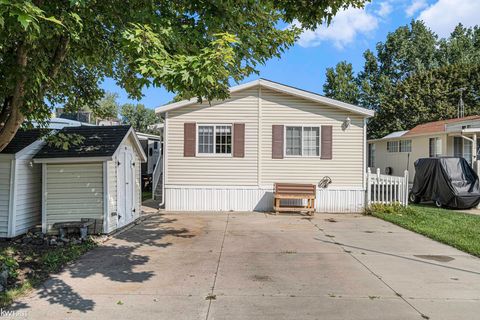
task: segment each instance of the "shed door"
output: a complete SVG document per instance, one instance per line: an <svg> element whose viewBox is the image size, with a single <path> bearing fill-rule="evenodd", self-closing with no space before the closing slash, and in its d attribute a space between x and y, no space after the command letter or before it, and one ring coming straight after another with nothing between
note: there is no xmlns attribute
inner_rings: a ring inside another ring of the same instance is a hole
<svg viewBox="0 0 480 320"><path fill-rule="evenodd" d="M117 199L118 211L118 221L117 226L121 227L133 221L134 217L135 204L134 200L135 192L135 181L134 177L135 173L135 165L132 147L128 146L123 146L119 153L119 164L117 168L118 185L117 189L118 195Z"/></svg>

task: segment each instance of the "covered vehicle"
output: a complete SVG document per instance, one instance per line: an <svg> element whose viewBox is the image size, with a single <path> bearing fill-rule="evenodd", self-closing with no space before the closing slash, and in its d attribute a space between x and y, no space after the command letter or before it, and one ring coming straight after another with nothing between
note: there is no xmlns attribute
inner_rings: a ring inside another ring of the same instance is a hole
<svg viewBox="0 0 480 320"><path fill-rule="evenodd" d="M443 206L451 208L466 209L474 207L478 205L480 201L480 189L478 177L475 172L464 158L454 157L442 157L440 158L424 158L418 159L415 163L415 174L413 186L409 196L411 202L417 203L421 201L434 201L437 206Z"/></svg>

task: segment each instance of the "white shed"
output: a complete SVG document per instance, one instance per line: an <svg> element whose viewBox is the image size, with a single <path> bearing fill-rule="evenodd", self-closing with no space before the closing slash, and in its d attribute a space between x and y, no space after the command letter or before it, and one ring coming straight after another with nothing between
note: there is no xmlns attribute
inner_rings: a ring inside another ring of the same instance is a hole
<svg viewBox="0 0 480 320"><path fill-rule="evenodd" d="M69 135L75 135L83 137L83 141L79 144L71 146L67 151L52 145L46 145L34 156L34 162L40 164L42 168L42 232L55 233L54 224L60 222L79 221L86 218L95 220L96 224L101 226L101 232L109 233L134 221L139 217L141 200L141 163L146 161L146 156L133 129L128 126L100 126L84 127L66 127L58 132Z"/></svg>
<svg viewBox="0 0 480 320"><path fill-rule="evenodd" d="M41 223L41 165L32 163L32 158L44 143L40 139L42 132L38 129L33 130L19 130L7 147L0 154L0 238L11 238L25 233L31 228Z"/></svg>

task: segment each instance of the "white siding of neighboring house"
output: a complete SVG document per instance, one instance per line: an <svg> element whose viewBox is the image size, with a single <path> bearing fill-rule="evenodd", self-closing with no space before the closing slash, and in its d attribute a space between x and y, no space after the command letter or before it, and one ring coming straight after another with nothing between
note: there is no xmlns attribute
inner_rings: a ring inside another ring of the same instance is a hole
<svg viewBox="0 0 480 320"><path fill-rule="evenodd" d="M45 206L47 223L47 230L51 229L53 224L57 222L74 221L79 221L83 218L103 219L104 208L103 203L103 163L80 163L76 164L46 164L46 194L45 198L46 202Z"/></svg>
<svg viewBox="0 0 480 320"><path fill-rule="evenodd" d="M209 104L195 104L168 112L166 135L166 159L167 163L165 189L166 210L190 210L194 211L215 210L233 210L237 211L250 210L272 210L272 190L274 182L293 182L317 184L325 176L329 176L333 182L328 189L318 190L317 210L327 212L361 212L364 202L364 118L356 114L263 88L256 87L235 93L226 101ZM183 157L184 135L184 125L187 121L199 124L245 123L245 158L237 158L220 156L212 157L205 156ZM272 159L272 125L298 125L298 124L319 126L324 125L333 125L333 160L323 160L319 157ZM348 116L351 120L351 127L342 131L342 125Z"/></svg>
<svg viewBox="0 0 480 320"><path fill-rule="evenodd" d="M432 138L438 137L442 139L442 156L453 155L453 150L451 155L447 149L447 139L453 141L453 137L449 137L445 134L431 134L433 135L415 136L407 136L400 138L368 142L375 144L375 167L370 168L372 172L376 172L376 168L380 168L380 173L385 174L386 167L391 167L393 171L392 175L397 176L403 176L405 170L409 170L409 184L413 183L415 173L414 166L415 161L421 158L429 158L429 139ZM387 152L387 141L398 141L400 140L411 140L411 152Z"/></svg>
<svg viewBox="0 0 480 320"><path fill-rule="evenodd" d="M7 237L8 227L9 206L10 200L10 186L11 164L12 160L7 158L0 158L0 237Z"/></svg>
<svg viewBox="0 0 480 320"><path fill-rule="evenodd" d="M16 189L15 232L15 236L26 232L32 227L41 223L41 195L42 181L41 164L35 164L31 165L32 158L41 147L43 145L39 143L30 148L29 146L28 152L24 154L16 160Z"/></svg>

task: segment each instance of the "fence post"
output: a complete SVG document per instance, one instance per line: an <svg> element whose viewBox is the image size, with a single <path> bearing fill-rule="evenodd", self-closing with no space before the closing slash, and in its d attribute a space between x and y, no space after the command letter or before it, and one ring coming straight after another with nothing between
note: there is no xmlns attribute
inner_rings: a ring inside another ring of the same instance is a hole
<svg viewBox="0 0 480 320"><path fill-rule="evenodd" d="M405 206L408 206L408 202L409 188L409 175L408 170L405 170L404 172L405 194Z"/></svg>
<svg viewBox="0 0 480 320"><path fill-rule="evenodd" d="M371 172L370 168L367 168L366 179L366 184L367 182L366 189L366 207L369 207L371 202Z"/></svg>

